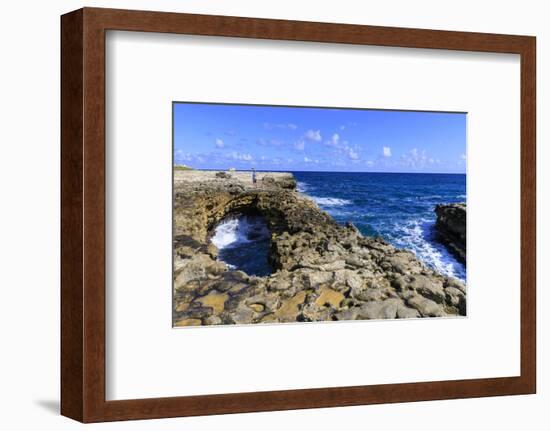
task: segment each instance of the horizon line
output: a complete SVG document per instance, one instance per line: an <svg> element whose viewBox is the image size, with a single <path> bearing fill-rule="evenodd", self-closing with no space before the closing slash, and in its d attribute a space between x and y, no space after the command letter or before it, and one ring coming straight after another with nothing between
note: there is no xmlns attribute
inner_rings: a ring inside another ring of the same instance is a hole
<svg viewBox="0 0 550 431"><path fill-rule="evenodd" d="M268 169L268 170L252 168L246 169L236 169L235 167L234 172L251 172L253 169L257 172L265 172L288 173L296 172L323 173L362 173L385 174L416 174L423 175L427 174L442 175L467 175L467 173L455 172L397 172L393 171L389 172L373 171L327 171L305 170L280 170ZM184 166L196 171L229 171L229 168L224 169L220 168L193 168L187 165L174 163L174 166Z"/></svg>

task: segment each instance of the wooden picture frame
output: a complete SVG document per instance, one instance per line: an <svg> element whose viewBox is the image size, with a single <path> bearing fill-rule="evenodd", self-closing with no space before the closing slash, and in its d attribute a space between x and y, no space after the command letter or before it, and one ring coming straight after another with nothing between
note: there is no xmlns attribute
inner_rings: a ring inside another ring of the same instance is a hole
<svg viewBox="0 0 550 431"><path fill-rule="evenodd" d="M311 408L536 393L536 236L535 67L536 41L534 37L294 21L90 8L85 8L61 16L61 261L61 414L83 422L91 422ZM341 387L128 400L106 401L105 327L105 34L107 30L117 30L334 43L519 54L521 59L521 376L514 377Z"/></svg>

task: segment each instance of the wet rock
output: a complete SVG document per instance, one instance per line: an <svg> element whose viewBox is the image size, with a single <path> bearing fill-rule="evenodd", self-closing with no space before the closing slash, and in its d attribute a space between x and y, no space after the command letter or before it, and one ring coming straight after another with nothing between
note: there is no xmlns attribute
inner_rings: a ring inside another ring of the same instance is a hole
<svg viewBox="0 0 550 431"><path fill-rule="evenodd" d="M466 265L466 204L463 203L459 204L441 204L436 206L435 211L437 216L436 225L437 238L441 242L456 256L459 261Z"/></svg>

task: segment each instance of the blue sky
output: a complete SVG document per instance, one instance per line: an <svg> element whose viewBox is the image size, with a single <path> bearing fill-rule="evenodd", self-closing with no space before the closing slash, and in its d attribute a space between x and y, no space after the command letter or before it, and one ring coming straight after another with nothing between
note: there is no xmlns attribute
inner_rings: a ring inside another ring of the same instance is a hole
<svg viewBox="0 0 550 431"><path fill-rule="evenodd" d="M466 173L466 113L445 113L323 108L304 108L265 106L174 103L174 162L201 169L249 169L253 167L260 170L304 171Z"/></svg>

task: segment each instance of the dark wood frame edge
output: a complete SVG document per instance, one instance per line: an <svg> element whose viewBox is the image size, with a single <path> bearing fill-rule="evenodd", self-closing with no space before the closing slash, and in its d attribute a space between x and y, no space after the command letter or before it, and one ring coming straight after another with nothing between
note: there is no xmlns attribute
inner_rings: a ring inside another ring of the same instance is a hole
<svg viewBox="0 0 550 431"><path fill-rule="evenodd" d="M308 22L93 8L85 8L61 16L61 358L61 414L82 422L91 422L311 408L524 394L536 393L536 100L536 39L532 37ZM344 387L113 401L105 401L105 168L105 30L119 30L321 42L506 53L517 53L521 58L521 376L513 377Z"/></svg>

